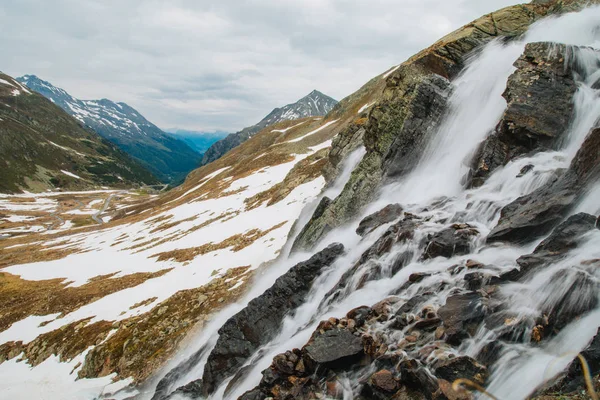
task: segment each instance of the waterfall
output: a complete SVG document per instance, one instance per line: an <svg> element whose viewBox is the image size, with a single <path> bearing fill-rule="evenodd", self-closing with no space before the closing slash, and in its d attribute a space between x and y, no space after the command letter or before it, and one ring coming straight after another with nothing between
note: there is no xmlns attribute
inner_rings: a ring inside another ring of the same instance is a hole
<svg viewBox="0 0 600 400"><path fill-rule="evenodd" d="M538 153L515 159L493 173L480 188L465 190L461 182L470 160L481 141L495 129L507 105L502 96L509 75L514 71L513 63L522 53L526 43L545 41L600 48L599 33L600 7L592 7L580 12L543 20L533 25L522 39L509 43L493 41L471 57L461 75L454 81L449 110L421 161L411 174L382 188L379 197L352 223L336 229L320 241L319 249L334 241L343 243L348 251L317 279L305 303L285 320L278 336L260 349L244 366L245 373L225 395L228 380L212 395L212 399L234 399L258 384L263 370L269 366L274 356L306 343L320 321L333 316L340 317L355 307L374 304L393 294L407 300L419 293L433 292L428 304L441 307L457 288L463 288L466 271L450 274L448 267L475 258L487 267L479 271L499 274L513 269L517 258L532 251L538 243L523 245L486 245L484 239L498 221L502 207L544 185L558 169L567 167L587 135L600 119L600 93L593 86L600 76L600 61L594 51L573 51L573 58L565 61L577 64L579 86L573 100L575 112L569 131L560 149ZM567 366L591 340L600 324L600 309L571 324L540 348L526 342L512 345L492 370L489 391L501 399L518 399L526 397L545 381ZM535 315L546 304L560 297L572 276L571 265L576 262L600 257L600 233L596 232L587 236L587 241L561 262L532 276L527 282L506 285L502 290L510 309L521 315ZM363 252L373 245L391 224L384 225L361 239L355 232L357 224L366 215L391 203L401 203L407 213L415 214L425 222L417 228L413 240L396 246L387 254L352 272L354 276L340 284L343 275L352 269ZM468 223L479 231L470 254L444 259L420 260L422 239L447 227L455 222ZM247 299L260 294L280 275L307 254L293 254L288 258L284 257L256 282ZM496 336L496 332L483 330L454 352L471 355ZM197 340L209 348L214 345L217 326L237 310L239 306L224 310ZM579 209L598 213L599 186L595 186L581 204ZM206 356L177 384L183 384L201 377ZM344 398L351 398L359 379L355 376L343 381ZM365 283L360 280L373 263L378 264L378 276ZM399 291L413 273L427 273L423 280ZM399 256L407 257L404 268L394 274L391 268ZM525 165L534 165L534 172L515 178ZM582 272L596 280L600 277L591 266ZM354 167L363 153L354 153L348 165ZM402 332L386 333L386 323L379 323L382 334L402 335ZM565 270L565 280L556 280L556 274ZM340 182L348 179L350 169L345 172ZM332 193L340 193L338 185Z"/></svg>

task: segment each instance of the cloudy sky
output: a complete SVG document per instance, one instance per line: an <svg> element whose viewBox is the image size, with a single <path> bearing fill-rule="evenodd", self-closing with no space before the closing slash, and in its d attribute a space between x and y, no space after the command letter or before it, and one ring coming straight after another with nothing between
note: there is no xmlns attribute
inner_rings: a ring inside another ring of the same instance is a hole
<svg viewBox="0 0 600 400"><path fill-rule="evenodd" d="M234 131L257 122L274 107L292 103L315 88L337 99L347 96L371 78L402 61L447 33L490 11L525 1L505 0L106 0L1 0L0 5L0 25L2 29L0 70L10 75L36 74L82 99L105 98L128 103L162 128L182 128L206 131L220 130Z"/></svg>

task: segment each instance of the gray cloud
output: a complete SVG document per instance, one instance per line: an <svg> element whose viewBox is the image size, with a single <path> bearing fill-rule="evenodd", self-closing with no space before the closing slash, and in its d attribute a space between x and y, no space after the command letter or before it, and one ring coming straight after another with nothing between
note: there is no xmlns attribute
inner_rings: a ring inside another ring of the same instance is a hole
<svg viewBox="0 0 600 400"><path fill-rule="evenodd" d="M236 130L256 122L275 107L292 102L316 88L338 99L350 94L374 76L399 63L452 30L487 12L520 2L516 0L203 0L102 0L4 0L0 6L0 23L3 33L0 49L3 58L0 69L14 76L31 73L62 87L78 98L105 98L127 102L159 126L204 130Z"/></svg>

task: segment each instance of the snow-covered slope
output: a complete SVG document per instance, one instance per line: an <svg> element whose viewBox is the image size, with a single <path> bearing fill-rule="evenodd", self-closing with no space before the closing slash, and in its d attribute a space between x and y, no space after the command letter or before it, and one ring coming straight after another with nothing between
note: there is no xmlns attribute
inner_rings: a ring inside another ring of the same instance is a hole
<svg viewBox="0 0 600 400"><path fill-rule="evenodd" d="M310 117L323 116L330 112L338 102L332 98L314 89L311 93L294 103L284 106L280 108L276 108L258 123L252 126L244 128L243 130L229 135L223 139L213 144L205 153L202 160L202 165L205 165L216 160L251 137L253 135L265 128L280 122L300 119Z"/></svg>
<svg viewBox="0 0 600 400"><path fill-rule="evenodd" d="M16 80L31 89L43 95L77 119L83 124L90 127L107 139L116 144L132 156L137 159L157 176L165 182L180 181L192 170L198 166L201 157L183 141L161 130L149 121L136 110L124 103L117 103L107 99L95 100L80 100L72 96L64 90L33 75L24 75Z"/></svg>
<svg viewBox="0 0 600 400"><path fill-rule="evenodd" d="M27 388L27 396L72 399L97 398L133 381L143 381L170 358L187 334L203 326L213 313L238 300L252 277L281 253L296 221L307 204L315 200L326 184L321 174L333 139L343 127L342 121L309 118L298 121L285 122L264 130L220 160L193 172L182 186L163 194L148 194L138 191L104 191L8 196L0 197L0 204L0 280L17 291L0 291L0 303L7 305L0 317L0 398L15 398ZM120 384L109 385L114 377Z"/></svg>

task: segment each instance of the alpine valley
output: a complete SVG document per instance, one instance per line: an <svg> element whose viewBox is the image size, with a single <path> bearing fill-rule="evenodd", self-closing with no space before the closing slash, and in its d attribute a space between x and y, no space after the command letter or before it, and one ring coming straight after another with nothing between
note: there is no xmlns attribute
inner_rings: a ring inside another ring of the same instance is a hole
<svg viewBox="0 0 600 400"><path fill-rule="evenodd" d="M0 74L0 151L3 156L0 203L0 399L285 400L295 399L424 400L510 399L565 400L595 399L600 385L600 0L536 0L484 15L374 78L338 103L316 90L296 103L275 110L257 124L214 143L203 156L157 128L126 104L107 101L80 101L32 75L16 80ZM181 179L191 170L181 185L171 188L157 183ZM197 166L179 164L190 151ZM173 163L153 149L172 150Z"/></svg>

